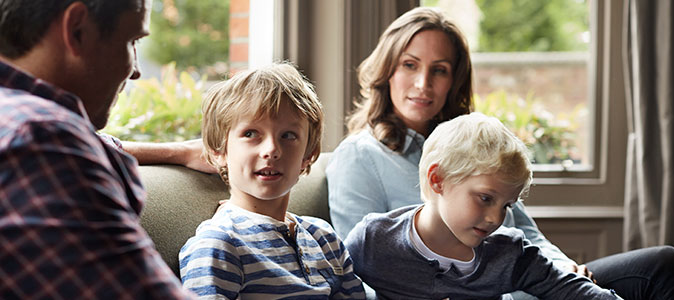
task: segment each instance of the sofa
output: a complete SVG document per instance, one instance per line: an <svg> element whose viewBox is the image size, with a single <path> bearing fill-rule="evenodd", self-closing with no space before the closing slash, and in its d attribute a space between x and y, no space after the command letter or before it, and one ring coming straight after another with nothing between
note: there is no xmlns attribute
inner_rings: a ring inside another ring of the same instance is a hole
<svg viewBox="0 0 674 300"><path fill-rule="evenodd" d="M176 165L146 165L139 168L141 180L148 194L146 203L140 218L140 222L154 242L157 250L174 273L179 276L178 254L180 249L189 238L194 235L196 229L199 224L212 216L218 205L218 200L229 198L226 186L219 176L214 174L207 174ZM301 176L298 183L292 188L288 210L298 215L306 215L318 217L330 222L328 202L327 182L325 176L325 169L332 153L322 153L316 162L312 165L310 174Z"/></svg>

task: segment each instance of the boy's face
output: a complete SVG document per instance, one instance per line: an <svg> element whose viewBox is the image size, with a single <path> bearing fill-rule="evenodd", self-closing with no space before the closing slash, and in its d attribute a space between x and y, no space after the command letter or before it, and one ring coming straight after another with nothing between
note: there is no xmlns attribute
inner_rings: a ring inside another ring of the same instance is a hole
<svg viewBox="0 0 674 300"><path fill-rule="evenodd" d="M256 120L251 116L241 116L236 124L229 131L225 155L217 157L218 163L228 167L228 177L232 199L252 202L262 200L274 200L287 198L291 188L297 182L302 169L307 167L310 162L309 155L305 155L308 139L308 121L296 112L288 101L283 100L278 115L274 117L266 116Z"/></svg>
<svg viewBox="0 0 674 300"><path fill-rule="evenodd" d="M459 242L471 248L478 246L482 241L502 224L508 207L512 206L517 200L522 186L512 186L501 181L497 174L471 176L456 184L446 181L442 182L440 197L435 200L437 210L436 214Z"/></svg>

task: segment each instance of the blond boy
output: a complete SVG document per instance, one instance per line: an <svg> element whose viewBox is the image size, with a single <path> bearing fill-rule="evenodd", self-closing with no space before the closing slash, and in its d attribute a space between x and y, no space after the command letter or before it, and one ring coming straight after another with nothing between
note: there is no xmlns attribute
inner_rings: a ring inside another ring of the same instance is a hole
<svg viewBox="0 0 674 300"><path fill-rule="evenodd" d="M471 113L443 123L436 127L424 144L420 165L420 181L422 204L405 207L388 212L367 215L350 233L344 241L353 257L355 273L381 297L395 299L511 299L510 295L503 295L520 289L544 299L621 299L611 291L601 289L585 277L555 268L550 261L542 255L538 247L531 245L519 229L500 227L508 210L529 187L532 174L525 145L497 120L478 113Z"/></svg>
<svg viewBox="0 0 674 300"><path fill-rule="evenodd" d="M323 113L313 88L293 66L286 64L275 64L270 66L237 74L230 79L213 87L203 103L203 121L202 132L207 160L218 169L220 174L228 184L231 197L214 215L199 226L195 235L186 242L179 255L182 281L185 286L203 298L252 299L271 299L288 297L317 299L338 298L364 298L362 283L354 274L350 255L329 224L317 218L297 216L286 211L289 200L289 192L301 174L307 173L320 152Z"/></svg>

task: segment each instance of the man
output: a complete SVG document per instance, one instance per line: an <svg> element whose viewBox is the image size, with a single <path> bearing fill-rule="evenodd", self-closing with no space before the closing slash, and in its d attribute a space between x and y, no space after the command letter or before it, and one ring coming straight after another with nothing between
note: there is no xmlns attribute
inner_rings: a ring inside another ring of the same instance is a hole
<svg viewBox="0 0 674 300"><path fill-rule="evenodd" d="M148 34L151 0L0 0L0 137L0 299L178 299L191 298L155 250L152 242L138 222L145 195L137 174L135 159L121 150L116 139L99 137L95 131L105 126L110 109L127 79L137 79L140 75L136 59L135 42Z"/></svg>

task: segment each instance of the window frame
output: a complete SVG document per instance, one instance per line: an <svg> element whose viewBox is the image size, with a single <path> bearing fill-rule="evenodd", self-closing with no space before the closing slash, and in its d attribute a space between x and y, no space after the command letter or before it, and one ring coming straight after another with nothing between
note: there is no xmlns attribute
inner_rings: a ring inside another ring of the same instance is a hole
<svg viewBox="0 0 674 300"><path fill-rule="evenodd" d="M326 112L326 133L323 146L323 151L332 151L346 134L344 119L358 93L355 69L376 45L376 38L397 15L419 5L418 1L398 1L376 0L369 1L347 0L324 1L292 0L282 4L284 23L282 57L295 62L314 83ZM588 65L588 77L591 81L588 86L588 98L593 118L594 129L589 135L594 144L593 150L592 170L566 170L561 167L550 170L535 170L534 175L534 185L525 201L530 205L552 206L581 205L600 207L614 207L623 205L627 137L625 95L622 58L623 52L623 8L621 3L608 0L592 0L590 6L592 40ZM320 45L331 45L330 52ZM326 11L336 17L326 18Z"/></svg>

